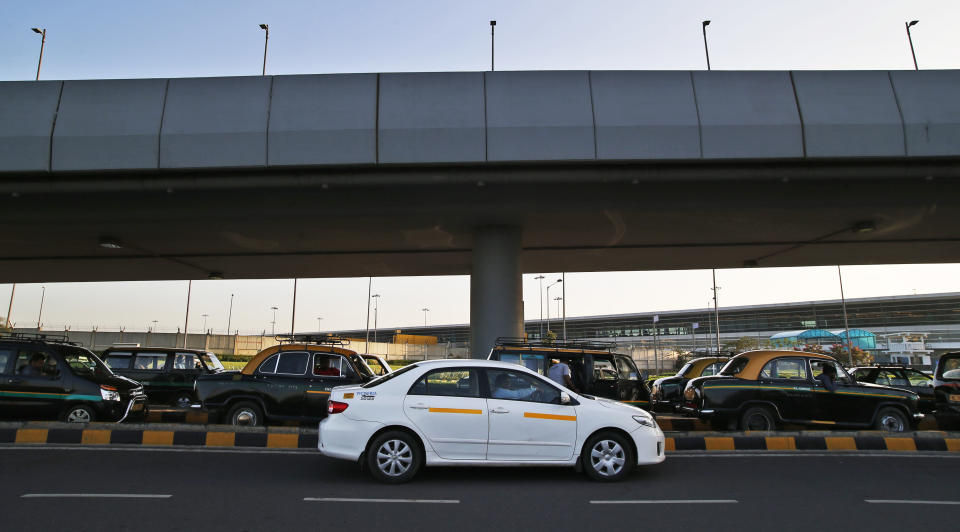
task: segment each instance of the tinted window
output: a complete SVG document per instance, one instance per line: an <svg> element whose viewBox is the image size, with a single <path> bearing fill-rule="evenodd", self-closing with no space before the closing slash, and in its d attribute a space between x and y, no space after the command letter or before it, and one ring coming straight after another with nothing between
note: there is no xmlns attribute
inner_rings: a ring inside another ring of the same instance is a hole
<svg viewBox="0 0 960 532"><path fill-rule="evenodd" d="M596 359L594 363L594 379L600 381L612 381L617 379L617 372L611 361L602 359Z"/></svg>
<svg viewBox="0 0 960 532"><path fill-rule="evenodd" d="M105 361L108 366L113 369L128 369L131 367L132 355L131 353L121 353L109 353Z"/></svg>
<svg viewBox="0 0 960 532"><path fill-rule="evenodd" d="M868 368L861 368L854 371L854 376L859 380L866 379L869 375L871 370Z"/></svg>
<svg viewBox="0 0 960 532"><path fill-rule="evenodd" d="M620 374L620 378L626 380L637 380L638 376L637 372L631 361L625 357L617 357L617 364Z"/></svg>
<svg viewBox="0 0 960 532"><path fill-rule="evenodd" d="M437 370L427 373L416 382L407 394L413 395L423 395L469 397L480 397L477 371L473 369L464 369L462 370Z"/></svg>
<svg viewBox="0 0 960 532"><path fill-rule="evenodd" d="M177 353L174 355L173 368L175 370L200 370L202 367L196 354L190 353Z"/></svg>
<svg viewBox="0 0 960 532"><path fill-rule="evenodd" d="M164 369L167 355L166 353L137 353L134 363L134 369L139 370L149 370L158 371Z"/></svg>
<svg viewBox="0 0 960 532"><path fill-rule="evenodd" d="M906 376L911 386L932 386L932 378L924 373L914 370L905 370Z"/></svg>
<svg viewBox="0 0 960 532"><path fill-rule="evenodd" d="M807 374L806 361L801 358L779 358L770 361L761 369L760 378L776 379L803 380L807 380Z"/></svg>
<svg viewBox="0 0 960 532"><path fill-rule="evenodd" d="M208 352L200 355L208 370L223 370L224 368L222 364L219 360L213 353Z"/></svg>
<svg viewBox="0 0 960 532"><path fill-rule="evenodd" d="M723 364L722 362L718 362L709 365L702 371L700 376L710 376L714 375L722 368Z"/></svg>
<svg viewBox="0 0 960 532"><path fill-rule="evenodd" d="M960 380L960 358L956 357L945 358L940 360L944 363L938 365L937 371L940 377L946 380Z"/></svg>
<svg viewBox="0 0 960 532"><path fill-rule="evenodd" d="M898 386L906 385L906 380L901 378L894 371L882 369L878 371L877 376L874 382L877 384L891 386ZM904 383L897 383L902 380Z"/></svg>
<svg viewBox="0 0 960 532"><path fill-rule="evenodd" d="M316 353L314 356L313 375L318 376L339 377L343 376L343 370L346 361L339 355L333 355L320 353Z"/></svg>
<svg viewBox="0 0 960 532"><path fill-rule="evenodd" d="M278 355L274 354L268 358L259 366L258 371L261 373L271 374L275 373L277 363Z"/></svg>
<svg viewBox="0 0 960 532"><path fill-rule="evenodd" d="M276 370L276 374L297 375L305 375L308 364L309 356L307 353L298 352L296 353L284 353L280 354Z"/></svg>
<svg viewBox="0 0 960 532"><path fill-rule="evenodd" d="M489 369L486 371L491 398L535 402L560 404L560 390L536 377L523 373L497 369ZM608 363L612 367L609 361L603 361Z"/></svg>
<svg viewBox="0 0 960 532"><path fill-rule="evenodd" d="M10 362L14 357L14 350L10 349L0 349L0 374L8 374L8 366Z"/></svg>
<svg viewBox="0 0 960 532"><path fill-rule="evenodd" d="M542 375L545 375L547 359L545 355L537 354L530 354L524 353L520 354L514 353L501 353L500 360L505 362L514 363L525 367Z"/></svg>

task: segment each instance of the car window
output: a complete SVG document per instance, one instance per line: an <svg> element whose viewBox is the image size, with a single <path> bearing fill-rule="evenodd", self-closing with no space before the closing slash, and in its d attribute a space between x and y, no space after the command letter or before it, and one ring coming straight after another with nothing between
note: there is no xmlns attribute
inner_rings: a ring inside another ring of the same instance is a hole
<svg viewBox="0 0 960 532"><path fill-rule="evenodd" d="M42 351L34 349L20 349L15 364L17 374L26 377L35 377L54 378L58 376L60 371L59 365L54 357Z"/></svg>
<svg viewBox="0 0 960 532"><path fill-rule="evenodd" d="M810 365L812 376L815 379L823 373L823 367L826 365L831 365L833 366L837 376L837 381L844 384L850 384L850 382L846 372L839 364L834 361L822 359L810 359Z"/></svg>
<svg viewBox="0 0 960 532"><path fill-rule="evenodd" d="M375 379L367 383L362 385L362 388L373 388L400 376L401 376L419 366L415 363L403 367L397 370Z"/></svg>
<svg viewBox="0 0 960 532"><path fill-rule="evenodd" d="M309 358L308 353L302 352L284 352L279 355L276 370L276 374L293 375L304 375L307 369Z"/></svg>
<svg viewBox="0 0 960 532"><path fill-rule="evenodd" d="M901 379L895 372L890 370L880 369L877 373L876 379L874 381L875 384L886 385L890 386L899 385L906 385L904 384L896 384L897 381L902 380L906 383L905 379Z"/></svg>
<svg viewBox="0 0 960 532"><path fill-rule="evenodd" d="M598 381L613 381L617 379L617 372L611 361L603 359L596 359L594 362L594 378Z"/></svg>
<svg viewBox="0 0 960 532"><path fill-rule="evenodd" d="M538 378L524 373L498 369L488 369L486 372L491 399L499 399L560 404L560 390ZM612 372L612 364L606 361L610 366Z"/></svg>
<svg viewBox="0 0 960 532"><path fill-rule="evenodd" d="M107 354L105 362L111 369L129 369L133 358L132 353L126 352L112 352Z"/></svg>
<svg viewBox="0 0 960 532"><path fill-rule="evenodd" d="M377 357L368 356L364 356L363 360L366 364L373 372L375 375L379 376L388 373L388 371Z"/></svg>
<svg viewBox="0 0 960 532"><path fill-rule="evenodd" d="M911 386L932 386L932 378L929 376L919 371L915 370L905 370L906 377Z"/></svg>
<svg viewBox="0 0 960 532"><path fill-rule="evenodd" d="M350 366L340 355L322 353L314 353L313 375L317 376L338 377L344 376L344 370Z"/></svg>
<svg viewBox="0 0 960 532"><path fill-rule="evenodd" d="M711 376L716 374L722 368L723 364L722 362L718 362L709 365L702 371L700 376Z"/></svg>
<svg viewBox="0 0 960 532"><path fill-rule="evenodd" d="M450 396L457 397L480 397L478 374L475 369L461 369L455 370L443 369L429 372L415 382L407 394L414 395Z"/></svg>
<svg viewBox="0 0 960 532"><path fill-rule="evenodd" d="M617 357L617 364L620 378L626 380L638 380L638 373L630 360L625 357Z"/></svg>
<svg viewBox="0 0 960 532"><path fill-rule="evenodd" d="M258 373L271 374L276 373L276 367L278 358L279 358L277 354L274 354L261 363L258 369Z"/></svg>
<svg viewBox="0 0 960 532"><path fill-rule="evenodd" d="M163 370L165 366L167 355L166 353L137 353L134 363L134 369L138 370L155 371Z"/></svg>
<svg viewBox="0 0 960 532"><path fill-rule="evenodd" d="M869 368L860 368L853 372L854 376L859 380L867 379L870 373L872 369Z"/></svg>
<svg viewBox="0 0 960 532"><path fill-rule="evenodd" d="M942 364L938 363L937 374L940 378L947 380L960 380L960 357L951 357L944 360L941 358Z"/></svg>
<svg viewBox="0 0 960 532"><path fill-rule="evenodd" d="M800 358L779 358L769 361L763 368L760 374L761 378L774 379L803 380L807 380L807 371L805 359Z"/></svg>
<svg viewBox="0 0 960 532"><path fill-rule="evenodd" d="M743 371L749 363L750 359L749 357L741 356L736 356L728 361L723 367L720 372L721 375L736 375Z"/></svg>
<svg viewBox="0 0 960 532"><path fill-rule="evenodd" d="M11 349L0 349L0 374L8 374L8 367L10 362L14 357L15 350Z"/></svg>
<svg viewBox="0 0 960 532"><path fill-rule="evenodd" d="M546 375L547 361L547 357L541 354L517 353L501 353L500 360L504 362L514 363L525 367L542 375Z"/></svg>
<svg viewBox="0 0 960 532"><path fill-rule="evenodd" d="M692 362L688 362L677 372L676 376L681 377L685 376L690 370L693 366L694 365Z"/></svg>
<svg viewBox="0 0 960 532"><path fill-rule="evenodd" d="M173 369L178 370L200 370L202 367L196 354L192 353L175 353L174 360Z"/></svg>

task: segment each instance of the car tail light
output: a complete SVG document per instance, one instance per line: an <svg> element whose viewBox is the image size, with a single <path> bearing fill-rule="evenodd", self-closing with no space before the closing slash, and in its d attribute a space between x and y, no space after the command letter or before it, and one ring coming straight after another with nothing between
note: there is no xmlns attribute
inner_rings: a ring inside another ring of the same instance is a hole
<svg viewBox="0 0 960 532"><path fill-rule="evenodd" d="M349 405L346 403L330 400L332 401L328 401L328 407L327 405L328 414L333 414L340 413L347 409Z"/></svg>

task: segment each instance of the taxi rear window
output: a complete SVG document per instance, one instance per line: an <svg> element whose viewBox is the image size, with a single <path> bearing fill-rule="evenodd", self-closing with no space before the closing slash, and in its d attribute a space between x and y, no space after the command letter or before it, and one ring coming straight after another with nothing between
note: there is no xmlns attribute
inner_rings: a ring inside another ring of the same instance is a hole
<svg viewBox="0 0 960 532"><path fill-rule="evenodd" d="M720 372L720 375L734 375L742 372L750 361L749 357L737 356L730 360L723 368Z"/></svg>

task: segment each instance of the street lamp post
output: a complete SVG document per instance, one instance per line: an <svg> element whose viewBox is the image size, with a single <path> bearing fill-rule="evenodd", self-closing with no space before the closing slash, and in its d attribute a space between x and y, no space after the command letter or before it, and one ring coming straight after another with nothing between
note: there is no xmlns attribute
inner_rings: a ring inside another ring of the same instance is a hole
<svg viewBox="0 0 960 532"><path fill-rule="evenodd" d="M428 311L429 313L430 309L425 307L426 308L421 309L424 313L424 325L426 328L427 324L427 313Z"/></svg>
<svg viewBox="0 0 960 532"><path fill-rule="evenodd" d="M370 333L370 308L372 292L372 277L368 277L368 296L366 308L366 324L365 347L365 353L369 353Z"/></svg>
<svg viewBox="0 0 960 532"><path fill-rule="evenodd" d="M267 49L269 37L269 26L266 24L259 24L260 28L265 31L265 40L264 51L263 64L262 75L265 75L265 69L267 57Z"/></svg>
<svg viewBox="0 0 960 532"><path fill-rule="evenodd" d="M272 326L271 331L271 335L275 336L276 314L278 307L274 306L269 308L273 311L273 319L271 323Z"/></svg>
<svg viewBox="0 0 960 532"><path fill-rule="evenodd" d="M850 333L845 302L842 280L842 275L840 265L837 266L838 272L838 276L840 287L842 307L845 329L846 338L844 343L847 349L850 365L853 365L852 351L850 347Z"/></svg>
<svg viewBox="0 0 960 532"><path fill-rule="evenodd" d="M560 315L561 309L561 301L563 300L562 296L557 296L559 297L554 298L554 301L557 301L558 309L558 315Z"/></svg>
<svg viewBox="0 0 960 532"><path fill-rule="evenodd" d="M291 335L294 335L295 331L295 325L296 305L297 283L298 279L294 277L293 294L292 306L291 327Z"/></svg>
<svg viewBox="0 0 960 532"><path fill-rule="evenodd" d="M192 288L192 280L188 280L188 291L186 303L185 319L184 330L183 346L184 350L187 346L187 340L188 332L187 328L188 324L189 316L190 301Z"/></svg>
<svg viewBox="0 0 960 532"><path fill-rule="evenodd" d="M918 70L918 66L916 57L910 28L915 25L920 21L916 20L913 20L908 22L905 22L905 26L908 37L909 45L910 43L911 52L913 60L915 66L915 70Z"/></svg>
<svg viewBox="0 0 960 532"><path fill-rule="evenodd" d="M317 317L318 325L318 332L322 331L321 330L321 322L323 318L321 317Z"/></svg>
<svg viewBox="0 0 960 532"><path fill-rule="evenodd" d="M11 322L10 315L12 311L12 307L14 298L16 283L13 283L12 285L7 314L6 319L6 326L8 329L11 328Z"/></svg>
<svg viewBox="0 0 960 532"><path fill-rule="evenodd" d="M563 337L564 340L567 340L566 321L566 316L565 309L566 305L565 290L566 284L567 283L563 282L562 287L562 302L563 300L562 309ZM562 281L566 281L565 280L565 271L562 274Z"/></svg>
<svg viewBox="0 0 960 532"><path fill-rule="evenodd" d="M159 320L152 320L153 327L151 330L151 332L156 332L158 321Z"/></svg>
<svg viewBox="0 0 960 532"><path fill-rule="evenodd" d="M547 308L547 332L549 335L550 329L550 325L549 300L550 302L549 292L550 288L558 284L563 282L562 279L557 279L557 281L547 286L546 293L547 291L547 299L548 303Z"/></svg>
<svg viewBox="0 0 960 532"><path fill-rule="evenodd" d="M32 31L38 34L42 35L41 47L40 52L37 71L35 80L39 80L39 78L42 62L44 48L46 36L46 29L31 28Z"/></svg>
<svg viewBox="0 0 960 532"><path fill-rule="evenodd" d="M207 326L206 328L207 322L208 314L202 314L203 319L203 332L206 336L207 332Z"/></svg>
<svg viewBox="0 0 960 532"><path fill-rule="evenodd" d="M702 27L705 50L708 71L711 70L708 45L707 43L706 28L710 23L710 20L703 20L702 23Z"/></svg>
<svg viewBox="0 0 960 532"><path fill-rule="evenodd" d="M494 51L495 29L496 23L495 19L490 21L491 33L491 71L494 71Z"/></svg>
<svg viewBox="0 0 960 532"><path fill-rule="evenodd" d="M539 336L542 340L544 334L543 327L543 279L546 277L541 274L541 275L535 277L534 280L539 280L540 298L540 307L539 330Z"/></svg>
<svg viewBox="0 0 960 532"><path fill-rule="evenodd" d="M232 318L232 310L234 298L234 294L231 294L230 298L230 302L228 316L228 323L227 332L226 330L228 337L230 334Z"/></svg>
<svg viewBox="0 0 960 532"><path fill-rule="evenodd" d="M722 287L717 287L716 282L716 276L715 269L712 270L713 280L713 297L715 309L715 327L716 349L717 356L720 356L720 338L719 321L718 298L718 290Z"/></svg>
<svg viewBox="0 0 960 532"><path fill-rule="evenodd" d="M378 342L377 341L378 315L378 303L381 296L380 294L375 294L371 296L375 300L374 305L374 326L373 333L374 343Z"/></svg>
<svg viewBox="0 0 960 532"><path fill-rule="evenodd" d="M42 313L45 295L45 286L42 287L42 292L39 311L38 316L37 329L38 333L41 329L41 323Z"/></svg>

